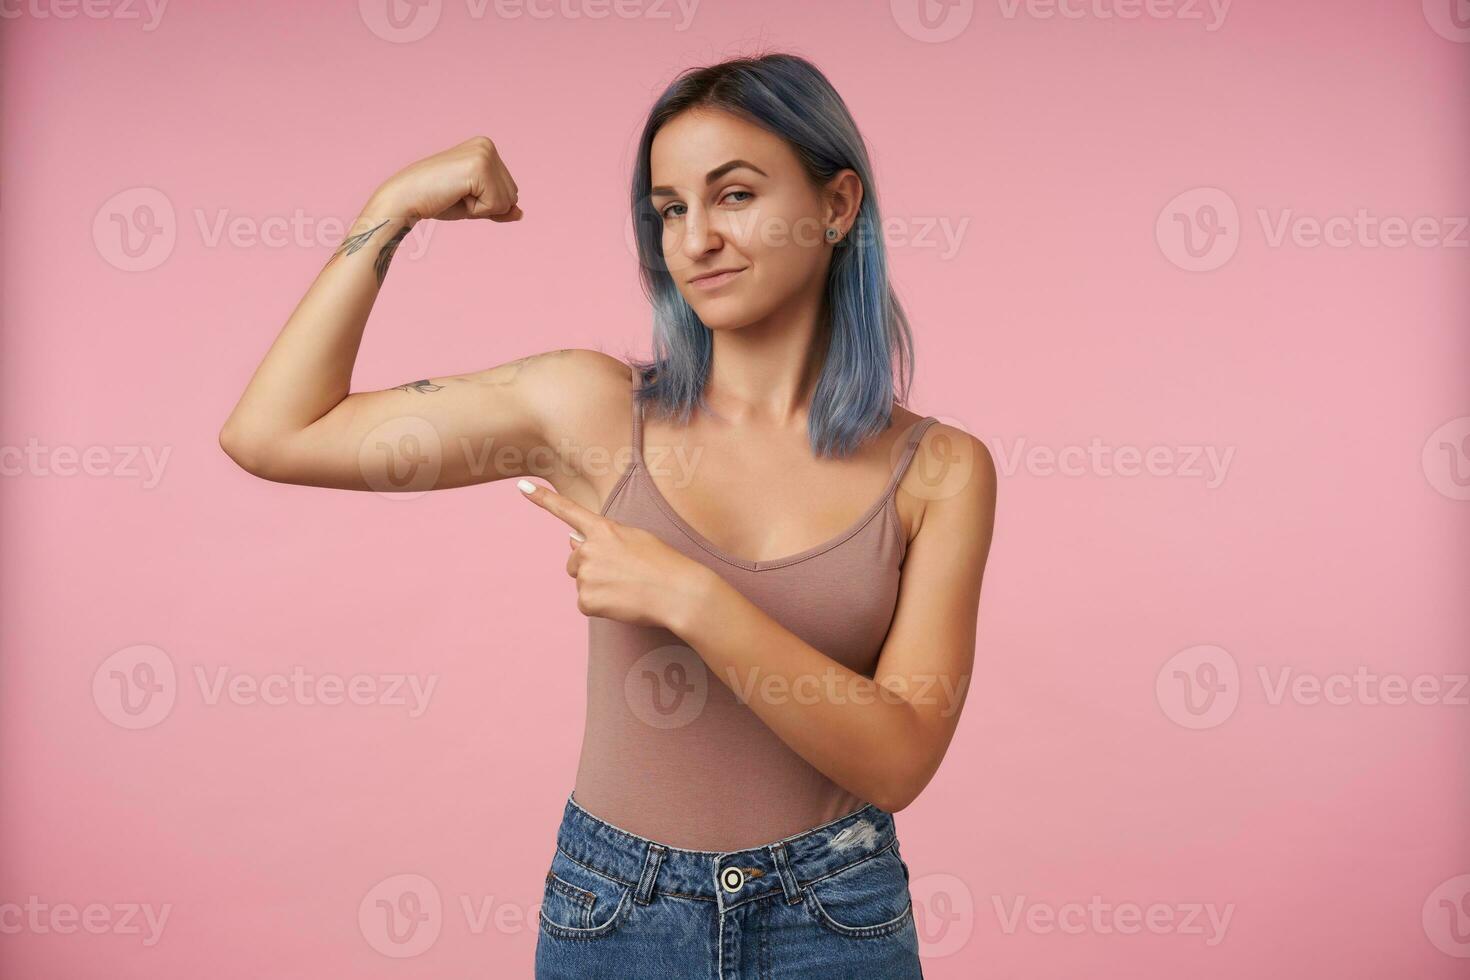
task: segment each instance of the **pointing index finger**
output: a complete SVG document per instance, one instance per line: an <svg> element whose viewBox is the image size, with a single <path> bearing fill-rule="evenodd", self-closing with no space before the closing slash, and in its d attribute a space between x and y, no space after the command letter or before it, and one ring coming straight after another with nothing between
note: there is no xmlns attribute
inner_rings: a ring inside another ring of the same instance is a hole
<svg viewBox="0 0 1470 980"><path fill-rule="evenodd" d="M546 487L540 486L528 480L517 480L517 488L530 500L585 536L590 527L599 519L599 515L575 502Z"/></svg>

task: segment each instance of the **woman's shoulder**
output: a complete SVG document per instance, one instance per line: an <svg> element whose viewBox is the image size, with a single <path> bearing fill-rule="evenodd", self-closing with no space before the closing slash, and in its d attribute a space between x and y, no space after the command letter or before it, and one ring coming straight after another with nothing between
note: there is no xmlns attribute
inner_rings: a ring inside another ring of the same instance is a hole
<svg viewBox="0 0 1470 980"><path fill-rule="evenodd" d="M633 365L628 361L595 349L572 348L532 356L516 381L535 390L526 396L534 401L543 446L549 447L558 461L553 473L545 475L558 492L591 509L597 509L621 474L632 437Z"/></svg>
<svg viewBox="0 0 1470 980"><path fill-rule="evenodd" d="M897 445L903 446L914 433L919 433L918 452L938 452L942 449L935 443L960 444L971 454L989 461L989 452L984 443L966 430L957 422L942 416L932 416L919 413L895 403L892 411L888 430Z"/></svg>
<svg viewBox="0 0 1470 980"><path fill-rule="evenodd" d="M629 363L605 352L584 348L567 348L528 355L488 372L481 381L487 385L516 387L527 404L529 412L538 418L547 444L555 446L600 444L611 438L616 438L627 425L627 413L617 409L631 409L632 369Z"/></svg>
<svg viewBox="0 0 1470 980"><path fill-rule="evenodd" d="M522 374L521 379L526 380L534 376L538 386L556 395L565 409L582 407L592 410L605 410L607 397L628 393L633 375L630 363L603 351L585 348L568 348L531 355L516 362L532 369Z"/></svg>
<svg viewBox="0 0 1470 980"><path fill-rule="evenodd" d="M997 486L997 472L993 457L985 442L964 428L958 421L941 416L933 416L934 421L924 426L899 486L918 502L919 524L927 511L936 508L978 515L994 513ZM932 417L903 410L902 417L896 407L894 415L895 424L904 432L913 433L916 426ZM900 435L892 451L897 455L910 439Z"/></svg>

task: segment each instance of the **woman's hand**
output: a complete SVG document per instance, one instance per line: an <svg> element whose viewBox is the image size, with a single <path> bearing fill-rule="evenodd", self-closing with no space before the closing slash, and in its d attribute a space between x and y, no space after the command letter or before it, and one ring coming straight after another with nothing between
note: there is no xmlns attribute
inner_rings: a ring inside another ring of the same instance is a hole
<svg viewBox="0 0 1470 980"><path fill-rule="evenodd" d="M604 617L635 625L661 627L677 633L712 586L715 572L673 549L650 532L613 521L527 479L516 484L529 499L573 528L567 572L577 580L578 608L584 615Z"/></svg>
<svg viewBox="0 0 1470 980"><path fill-rule="evenodd" d="M488 137L479 136L409 165L385 181L373 195L374 207L369 211L408 217L411 222L424 218L443 220L482 218L502 222L517 221L524 215L518 205L518 189L495 145Z"/></svg>

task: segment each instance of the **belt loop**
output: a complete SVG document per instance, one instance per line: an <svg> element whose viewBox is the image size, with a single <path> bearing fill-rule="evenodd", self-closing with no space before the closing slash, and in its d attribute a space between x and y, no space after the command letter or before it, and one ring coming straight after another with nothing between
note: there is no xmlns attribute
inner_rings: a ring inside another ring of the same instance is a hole
<svg viewBox="0 0 1470 980"><path fill-rule="evenodd" d="M789 864L787 851L784 843L777 843L770 847L774 863L786 897L787 904L797 904L801 899L801 894L799 886Z"/></svg>
<svg viewBox="0 0 1470 980"><path fill-rule="evenodd" d="M638 904L647 905L651 902L651 898L658 871L660 867L666 851L666 847L653 842L649 842L644 864L634 896Z"/></svg>

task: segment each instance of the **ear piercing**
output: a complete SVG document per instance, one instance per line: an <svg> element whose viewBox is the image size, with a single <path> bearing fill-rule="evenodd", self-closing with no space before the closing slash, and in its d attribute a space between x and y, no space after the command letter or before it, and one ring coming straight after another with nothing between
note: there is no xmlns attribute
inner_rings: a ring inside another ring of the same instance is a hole
<svg viewBox="0 0 1470 980"><path fill-rule="evenodd" d="M825 235L828 242L835 243L839 237L839 233L837 229L833 227L829 227L826 231Z"/></svg>

